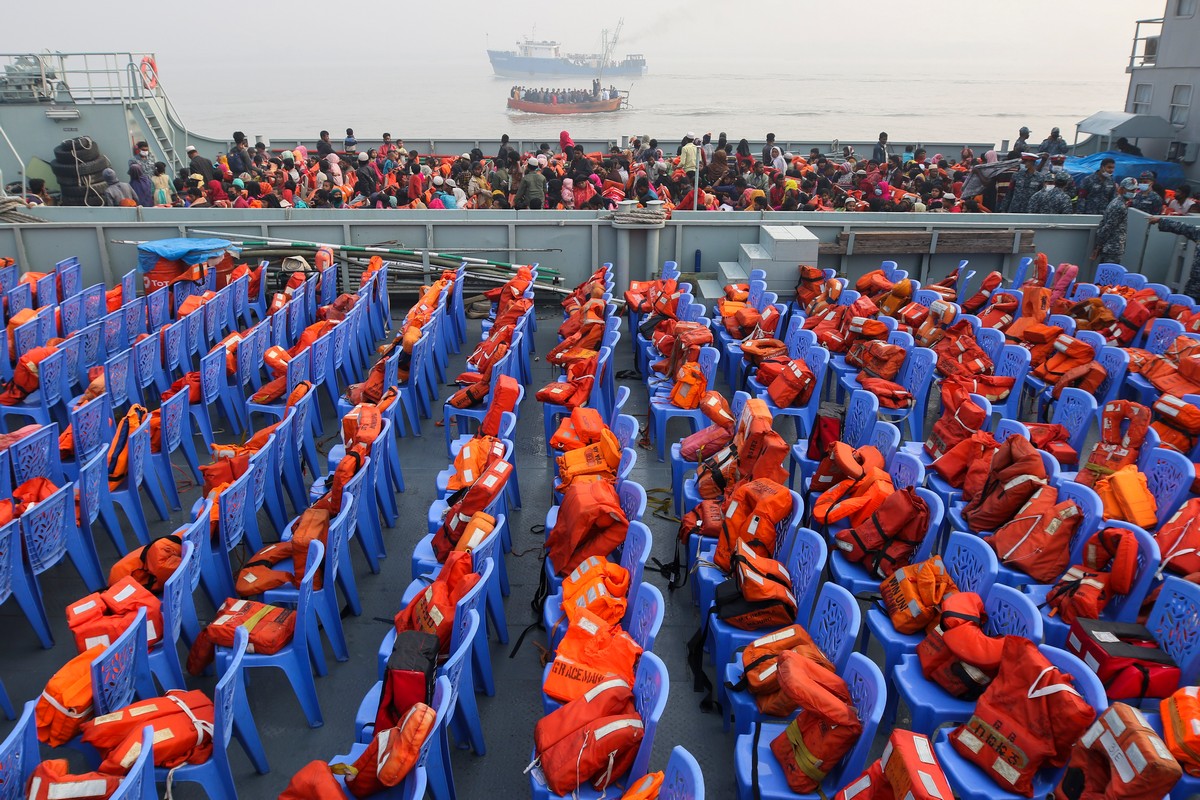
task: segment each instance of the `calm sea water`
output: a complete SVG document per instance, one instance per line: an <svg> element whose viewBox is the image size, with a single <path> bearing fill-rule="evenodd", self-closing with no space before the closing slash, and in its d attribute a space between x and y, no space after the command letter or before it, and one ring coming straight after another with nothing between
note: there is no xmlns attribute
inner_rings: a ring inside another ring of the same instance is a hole
<svg viewBox="0 0 1200 800"><path fill-rule="evenodd" d="M612 80L618 88L631 90L631 108L618 112L554 118L506 111L505 100L514 80L492 76L485 57L471 68L441 73L423 80L337 80L324 91L310 90L300 100L295 86L266 74L248 82L232 81L219 95L214 93L211 73L173 74L164 81L188 128L213 136L228 136L234 129L282 140L313 136L324 127L338 139L348 125L361 137L376 138L385 130L400 138L496 138L505 131L515 138L556 140L560 129L582 138L611 138L632 134L649 134L664 142L677 142L686 132L727 132L731 139L761 139L769 130L788 140L872 140L885 129L894 141L993 142L1014 138L1021 125L1029 126L1037 143L1056 125L1071 142L1075 123L1097 111L1123 109L1127 79L1120 70L1091 80L1057 78L1053 73L1034 79L973 79L941 74L882 74L862 82L830 72L789 75L762 73L695 76L654 71L639 79ZM539 85L585 87L589 82L538 77Z"/></svg>

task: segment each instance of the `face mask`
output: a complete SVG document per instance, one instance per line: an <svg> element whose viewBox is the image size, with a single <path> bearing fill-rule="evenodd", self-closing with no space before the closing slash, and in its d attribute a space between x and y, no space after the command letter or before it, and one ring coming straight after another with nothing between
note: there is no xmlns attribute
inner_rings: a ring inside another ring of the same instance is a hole
<svg viewBox="0 0 1200 800"><path fill-rule="evenodd" d="M142 150L141 149L140 154L143 158L149 155L149 151L147 150Z"/></svg>
<svg viewBox="0 0 1200 800"><path fill-rule="evenodd" d="M1140 192L1141 191L1147 191L1151 188L1149 184L1139 184L1138 188Z"/></svg>

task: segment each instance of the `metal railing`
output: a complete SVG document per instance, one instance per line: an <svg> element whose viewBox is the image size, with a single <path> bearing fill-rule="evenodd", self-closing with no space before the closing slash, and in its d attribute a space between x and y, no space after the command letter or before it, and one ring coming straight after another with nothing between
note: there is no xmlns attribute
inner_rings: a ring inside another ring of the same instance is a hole
<svg viewBox="0 0 1200 800"><path fill-rule="evenodd" d="M1140 20L1136 21L1135 35L1131 47L1131 52L1126 72L1130 72L1135 68L1156 66L1158 47L1165 18L1157 18Z"/></svg>

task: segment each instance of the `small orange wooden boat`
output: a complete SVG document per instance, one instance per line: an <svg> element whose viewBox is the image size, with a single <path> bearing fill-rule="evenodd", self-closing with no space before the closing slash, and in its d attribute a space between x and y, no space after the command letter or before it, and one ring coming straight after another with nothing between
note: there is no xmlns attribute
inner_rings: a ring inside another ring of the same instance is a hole
<svg viewBox="0 0 1200 800"><path fill-rule="evenodd" d="M623 97L619 96L606 100L601 100L586 102L563 103L561 104L532 102L509 97L507 101L507 109L512 110L533 113L554 115L611 112L618 111L622 106Z"/></svg>

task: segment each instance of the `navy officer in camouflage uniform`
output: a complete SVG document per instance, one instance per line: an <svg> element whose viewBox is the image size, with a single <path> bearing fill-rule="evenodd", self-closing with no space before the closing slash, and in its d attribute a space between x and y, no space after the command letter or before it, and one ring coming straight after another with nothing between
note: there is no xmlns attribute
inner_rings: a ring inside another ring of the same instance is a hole
<svg viewBox="0 0 1200 800"><path fill-rule="evenodd" d="M1194 242L1200 242L1200 227L1193 223L1185 222L1178 218L1168 217L1151 216L1148 222L1153 225L1157 225L1160 231L1171 233L1182 236ZM1194 300L1200 301L1200 246L1197 246L1194 253L1190 273L1183 292Z"/></svg>
<svg viewBox="0 0 1200 800"><path fill-rule="evenodd" d="M1002 211L1009 213L1029 213L1028 203L1031 197L1042 188L1049 174L1039 169L1039 161L1044 165L1045 159L1036 154L1026 152L1020 154L1025 169L1016 173L1012 180L1012 186L1005 200Z"/></svg>
<svg viewBox="0 0 1200 800"><path fill-rule="evenodd" d="M1162 213L1164 205L1164 201L1162 197L1153 187L1156 177L1152 171L1144 171L1139 178L1139 191L1131 203L1131 207L1150 215L1156 216Z"/></svg>
<svg viewBox="0 0 1200 800"><path fill-rule="evenodd" d="M1033 195L1030 199L1028 205L1028 212L1039 214L1071 214L1073 210L1071 198L1064 189L1071 181L1069 175L1064 172L1055 175L1047 180L1044 188Z"/></svg>
<svg viewBox="0 0 1200 800"><path fill-rule="evenodd" d="M1111 158L1106 158L1101 161L1100 169L1088 176L1081 182L1078 192L1078 202L1076 208L1077 213L1102 215L1115 195L1116 188L1113 176L1115 169L1115 161Z"/></svg>
<svg viewBox="0 0 1200 800"><path fill-rule="evenodd" d="M1051 155L1065 155L1068 150L1068 146L1064 139L1060 136L1060 130L1057 126L1051 129L1050 136L1042 141L1038 148L1039 152L1049 153Z"/></svg>
<svg viewBox="0 0 1200 800"><path fill-rule="evenodd" d="M1096 244L1092 254L1092 259L1107 263L1119 263L1124 254L1127 232L1128 204L1127 197L1137 191L1138 185L1137 180L1128 176L1117 185L1116 194L1105 209L1096 234Z"/></svg>

